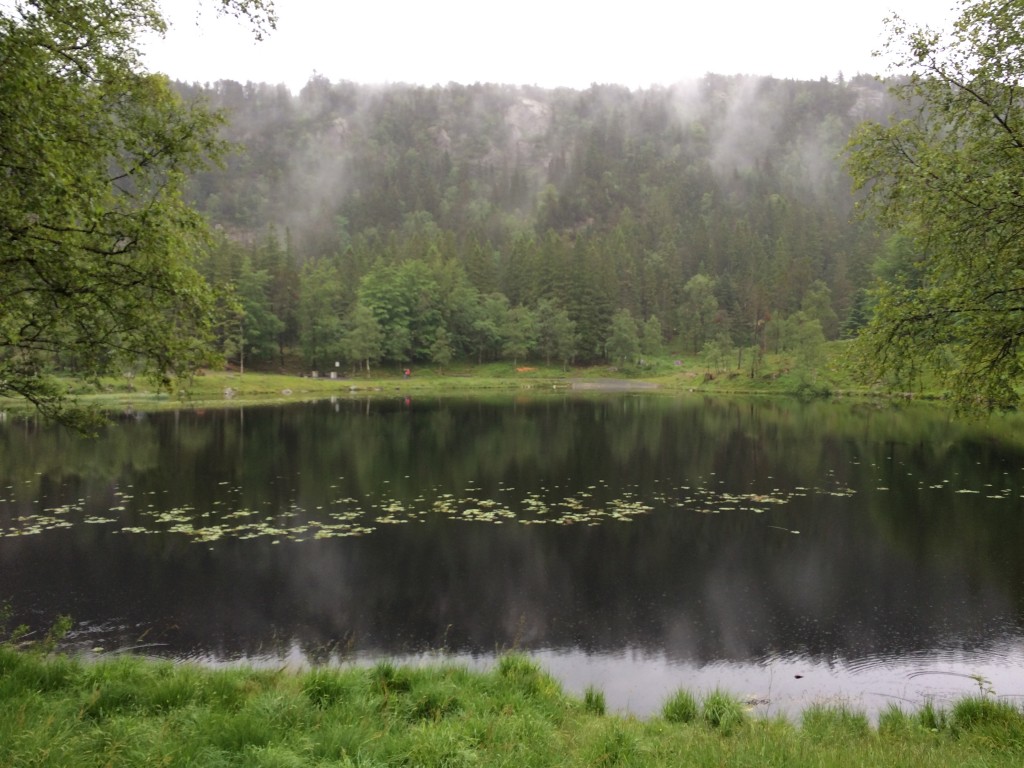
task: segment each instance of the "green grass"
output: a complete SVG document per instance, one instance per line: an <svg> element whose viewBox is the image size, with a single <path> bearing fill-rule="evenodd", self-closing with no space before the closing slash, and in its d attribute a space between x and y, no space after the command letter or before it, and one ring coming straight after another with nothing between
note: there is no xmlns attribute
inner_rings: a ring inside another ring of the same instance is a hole
<svg viewBox="0 0 1024 768"><path fill-rule="evenodd" d="M662 717L668 722L684 724L694 722L700 714L699 704L693 694L686 690L679 690L666 701L662 709Z"/></svg>
<svg viewBox="0 0 1024 768"><path fill-rule="evenodd" d="M732 359L728 370L712 370L699 357L669 354L647 360L644 366L610 366L564 367L528 361L515 366L508 361L482 364L456 363L443 369L414 367L411 378L405 379L399 366L377 367L370 376L340 368L334 380L322 374L317 378L248 369L243 375L235 371L202 371L178 392L155 391L145 381L111 377L95 385L68 379L68 390L82 402L110 411L161 409L283 403L339 397L352 398L409 396L414 397L471 394L530 392L537 395L563 392L577 382L593 386L612 380L655 386L658 392L675 393L795 395L806 397L835 395L878 396L886 393L858 380L858 365L849 356L849 342L830 342L826 362L813 373L797 371L790 355L768 355L752 373L747 357L738 369L739 359ZM13 400L0 400L0 408L16 411L25 405ZM938 390L934 388L916 396L936 397Z"/></svg>
<svg viewBox="0 0 1024 768"><path fill-rule="evenodd" d="M451 664L409 669L383 661L369 668L315 669L302 673L237 668L216 670L124 657L93 663L2 646L0 654L0 765L7 766L411 766L792 766L1019 766L1024 758L1024 715L1011 704L989 697L965 699L949 710L906 712L891 706L873 727L864 714L843 708L811 707L799 722L751 717L739 701L717 690L699 699L681 690L666 702L661 716L643 719L606 712L603 694L591 687L581 699L570 696L532 660L520 655L503 656L490 672L472 672Z"/></svg>

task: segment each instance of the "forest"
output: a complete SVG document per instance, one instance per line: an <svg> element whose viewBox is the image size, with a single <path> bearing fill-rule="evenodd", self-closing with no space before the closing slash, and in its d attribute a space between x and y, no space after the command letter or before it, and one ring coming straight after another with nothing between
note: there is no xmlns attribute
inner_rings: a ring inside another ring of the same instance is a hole
<svg viewBox="0 0 1024 768"><path fill-rule="evenodd" d="M197 172L188 180L187 199L210 219L215 234L199 265L225 311L217 335L218 350L233 364L275 370L323 370L341 363L356 368L494 360L629 364L662 352L723 360L748 347L755 355L852 335L870 318L869 287L908 258L908 245L860 214L843 158L851 135L864 120L886 122L897 107L885 81L865 76L807 81L710 74L697 81L637 91L604 84L580 90L477 84L362 86L313 76L297 95L280 85L226 81L171 85L187 103L199 102L222 113L221 137L234 147L220 168Z"/></svg>

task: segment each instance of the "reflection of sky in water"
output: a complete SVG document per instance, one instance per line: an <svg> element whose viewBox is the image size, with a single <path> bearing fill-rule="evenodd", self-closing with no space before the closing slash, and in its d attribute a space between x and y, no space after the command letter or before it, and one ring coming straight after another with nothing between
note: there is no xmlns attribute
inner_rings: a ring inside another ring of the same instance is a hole
<svg viewBox="0 0 1024 768"><path fill-rule="evenodd" d="M726 662L699 664L671 661L663 655L631 650L610 654L587 654L574 651L540 650L529 655L562 684L566 692L580 697L591 686L604 693L609 710L644 717L658 714L666 700L680 688L693 692L698 698L719 688L744 701L755 715L796 718L811 704L844 705L874 717L893 704L910 712L929 701L943 708L965 696L978 695L983 685L985 691L1013 701L1024 701L1024 643L1016 640L973 654L951 652L921 653L920 658L884 659L862 659L855 662L828 662L797 658L774 658L755 663ZM310 668L309 659L298 645L294 644L279 653L238 657L230 660L197 654L188 659L212 666L243 664L300 670ZM386 657L398 663L413 665L453 664L483 671L493 668L496 657L492 654L429 653ZM366 652L318 660L325 665L371 665L383 657L377 653Z"/></svg>
<svg viewBox="0 0 1024 768"><path fill-rule="evenodd" d="M589 684L604 691L609 708L643 715L656 713L673 692L681 688L702 694L720 688L749 702L757 714L794 716L814 702L845 704L875 715L893 703L910 710L929 700L942 705L965 695L978 694L978 683L969 676L978 674L990 681L997 695L1024 695L1024 648L1017 642L977 657L948 656L917 660L865 660L854 664L795 659L775 659L756 664L722 663L699 665L671 662L663 657L628 652L614 655L586 656L553 652L536 654L540 663L574 693L581 694Z"/></svg>

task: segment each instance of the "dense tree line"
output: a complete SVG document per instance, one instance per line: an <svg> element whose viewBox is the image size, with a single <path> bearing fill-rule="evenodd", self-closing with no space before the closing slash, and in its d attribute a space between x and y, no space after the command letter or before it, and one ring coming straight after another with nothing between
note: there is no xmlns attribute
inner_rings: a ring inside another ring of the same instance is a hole
<svg viewBox="0 0 1024 768"><path fill-rule="evenodd" d="M1019 105L1022 4L959 0L960 16L946 36L891 18L888 51L897 54L889 83L863 77L812 82L709 75L697 82L644 90L596 85L584 91L487 85L365 87L313 77L297 95L283 87L248 83L183 84L143 71L137 40L165 28L157 0L36 0L0 10L0 232L3 236L0 327L0 395L18 397L67 422L84 422L57 370L89 379L118 372L168 383L210 360L210 343L236 362L323 367L343 357L358 366L427 361L443 368L457 358L628 362L667 348L722 364L737 345L757 356L774 349L813 359L823 340L867 328L862 346L878 375L913 383L923 372L939 374L963 406L1013 406L1021 376ZM249 19L258 37L275 25L267 0L210 0L225 12ZM890 235L852 213L861 193Z"/></svg>
<svg viewBox="0 0 1024 768"><path fill-rule="evenodd" d="M763 351L793 343L785 324L817 323L824 338L835 338L864 322L864 293L884 244L870 223L858 219L840 156L853 128L866 117L880 118L888 109L885 85L865 77L811 82L711 75L683 87L636 90L601 85L582 91L484 85L364 87L315 77L295 96L282 86L248 83L176 84L186 99L202 98L228 115L225 138L243 147L223 169L196 174L190 195L225 234L206 271L216 286L233 285L240 322L224 333L225 350L237 358L241 346L252 362L284 362L286 351L298 352L305 367L320 368L342 359L366 368L380 362L445 364L455 359L634 360L661 344L686 355L750 345Z"/></svg>

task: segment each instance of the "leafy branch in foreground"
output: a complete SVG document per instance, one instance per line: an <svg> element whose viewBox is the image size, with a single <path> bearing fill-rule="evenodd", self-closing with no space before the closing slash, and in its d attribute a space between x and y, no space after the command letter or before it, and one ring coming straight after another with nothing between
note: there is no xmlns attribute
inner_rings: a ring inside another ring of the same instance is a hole
<svg viewBox="0 0 1024 768"><path fill-rule="evenodd" d="M904 104L904 113L887 125L866 122L851 139L848 166L858 189L867 190L869 204L881 222L912 242L914 255L876 291L875 315L859 341L874 375L891 377L903 386L923 373L938 374L961 409L976 410L1011 407L1019 402L1016 386L1022 380L1021 344L1024 333L1024 136L1021 81L1024 76L1024 2L962 1L959 17L947 36L911 26L897 16L889 20L890 40L886 51L896 54L895 70L903 75L893 88Z"/></svg>
<svg viewBox="0 0 1024 768"><path fill-rule="evenodd" d="M187 376L207 358L215 302L194 261L206 237L205 221L181 199L187 175L219 158L227 148L218 137L221 117L174 95L165 77L144 73L136 42L144 31L162 32L165 24L153 0L34 0L0 8L0 175L0 395L30 401L41 413L81 428L92 421L50 374L63 370L87 379L126 370L147 375L160 385ZM267 4L256 0L228 0L222 4L226 13L265 14ZM273 26L272 13L253 20Z"/></svg>

